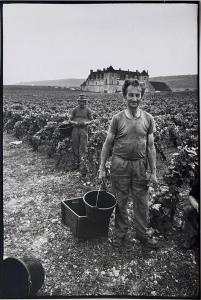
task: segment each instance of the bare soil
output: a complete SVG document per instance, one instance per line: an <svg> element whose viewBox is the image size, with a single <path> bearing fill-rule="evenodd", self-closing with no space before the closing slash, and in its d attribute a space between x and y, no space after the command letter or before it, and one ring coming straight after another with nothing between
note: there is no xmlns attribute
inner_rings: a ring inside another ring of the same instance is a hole
<svg viewBox="0 0 201 300"><path fill-rule="evenodd" d="M160 247L158 251L149 251L134 239L134 234L131 210L130 219L131 224L129 233L134 242L133 249L123 248L117 251L112 247L109 241L111 237L114 220L112 215L108 237L104 236L79 242L72 234L69 228L61 223L61 201L75 197L83 196L86 191L93 190L97 187L97 183L85 182L79 172L65 171L55 169L55 161L46 157L45 153L33 152L27 144L23 143L15 146L9 143L15 140L12 136L5 134L3 147L4 155L4 255L18 257L33 255L40 260L45 270L45 283L38 292L37 297L105 296L114 295L112 296L166 297L187 298L198 297L199 277L199 266L195 254L192 250L185 251L180 248L182 240L181 228L173 226L171 230L164 235L159 236Z"/></svg>

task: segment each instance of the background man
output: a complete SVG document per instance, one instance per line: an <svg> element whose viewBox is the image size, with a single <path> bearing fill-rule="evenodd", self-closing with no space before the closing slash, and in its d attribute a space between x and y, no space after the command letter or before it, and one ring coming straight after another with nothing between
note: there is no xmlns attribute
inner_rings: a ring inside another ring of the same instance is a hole
<svg viewBox="0 0 201 300"><path fill-rule="evenodd" d="M74 125L74 127L72 131L72 144L74 156L74 164L73 169L78 169L79 167L80 162L83 161L86 153L87 148L88 136L88 126L92 121L92 113L90 109L86 107L87 102L88 98L85 95L81 94L78 99L78 106L74 109L73 110L70 118L70 122Z"/></svg>
<svg viewBox="0 0 201 300"><path fill-rule="evenodd" d="M184 243L183 245L185 249L189 249L199 247L199 211L200 191L200 176L198 175L195 180L191 187L189 194L188 201L189 199L188 203L184 208L184 225L183 229L184 233Z"/></svg>
<svg viewBox="0 0 201 300"><path fill-rule="evenodd" d="M101 160L99 178L104 180L105 176L105 164L113 143L114 142L111 165L111 176L114 195L116 196L118 204L115 211L115 229L113 243L113 247L120 247L124 241L128 240L127 234L128 228L128 216L127 207L129 192L131 188L135 215L136 231L136 238L140 240L145 245L152 248L157 248L157 242L149 237L147 233L148 213L148 184L157 184L156 169L156 153L154 145L154 138L153 134L155 130L155 125L153 117L148 113L139 108L144 92L138 80L126 80L122 88L123 96L127 103L127 108L113 116L110 126L101 154ZM151 172L149 177L147 173L147 160L148 160Z"/></svg>

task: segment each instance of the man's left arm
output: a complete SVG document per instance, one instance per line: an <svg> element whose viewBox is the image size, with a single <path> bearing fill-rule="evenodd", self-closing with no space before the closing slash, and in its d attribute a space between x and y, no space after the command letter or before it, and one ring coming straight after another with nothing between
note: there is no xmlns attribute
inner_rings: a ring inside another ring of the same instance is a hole
<svg viewBox="0 0 201 300"><path fill-rule="evenodd" d="M147 142L147 152L148 160L150 168L151 173L150 178L150 183L157 184L156 169L156 151L154 143L154 137L153 133L149 134L148 133Z"/></svg>
<svg viewBox="0 0 201 300"><path fill-rule="evenodd" d="M93 121L92 113L90 109L88 109L88 121L85 122L86 125L88 125L92 123Z"/></svg>

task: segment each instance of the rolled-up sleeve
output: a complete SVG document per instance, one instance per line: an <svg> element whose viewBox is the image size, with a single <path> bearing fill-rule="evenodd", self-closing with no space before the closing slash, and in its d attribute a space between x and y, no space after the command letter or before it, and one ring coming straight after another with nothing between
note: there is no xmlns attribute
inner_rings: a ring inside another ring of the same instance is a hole
<svg viewBox="0 0 201 300"><path fill-rule="evenodd" d="M88 118L91 122L92 118L92 113L90 109L88 109Z"/></svg>
<svg viewBox="0 0 201 300"><path fill-rule="evenodd" d="M117 131L117 120L115 116L114 116L111 121L109 126L108 133L113 133L111 134L116 135Z"/></svg>
<svg viewBox="0 0 201 300"><path fill-rule="evenodd" d="M76 109L74 108L71 114L70 119L72 122L75 117L75 115Z"/></svg>

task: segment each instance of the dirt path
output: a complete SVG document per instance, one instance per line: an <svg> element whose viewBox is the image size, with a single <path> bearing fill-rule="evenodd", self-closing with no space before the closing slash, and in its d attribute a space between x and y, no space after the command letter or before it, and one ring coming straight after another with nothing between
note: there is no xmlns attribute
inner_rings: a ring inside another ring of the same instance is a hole
<svg viewBox="0 0 201 300"><path fill-rule="evenodd" d="M126 249L119 251L113 249L106 237L79 242L72 235L69 228L61 223L60 204L62 200L82 195L88 190L94 189L93 185L84 186L78 172L71 172L67 173L55 170L55 162L51 159L47 159L46 154L34 152L25 144L15 146L9 145L15 138L5 134L4 139L4 256L22 257L26 255L33 255L41 259L46 275L45 283L37 295L42 296L59 296L118 295L178 297L190 297L195 296L199 280L198 273L198 267L192 251L183 252L178 248L180 233L175 231L160 239L163 245L159 251L145 251L137 241L131 252ZM112 221L109 236L111 235Z"/></svg>

